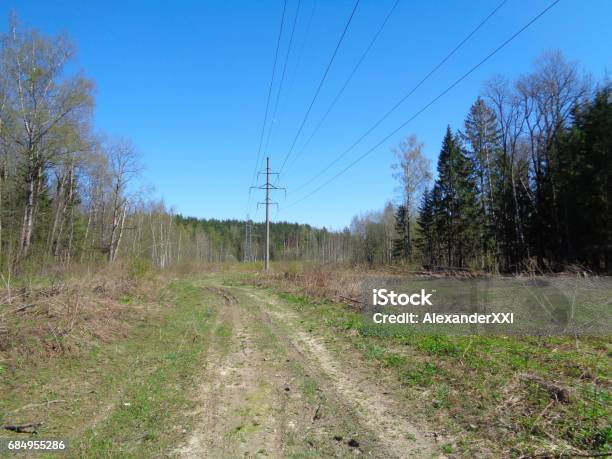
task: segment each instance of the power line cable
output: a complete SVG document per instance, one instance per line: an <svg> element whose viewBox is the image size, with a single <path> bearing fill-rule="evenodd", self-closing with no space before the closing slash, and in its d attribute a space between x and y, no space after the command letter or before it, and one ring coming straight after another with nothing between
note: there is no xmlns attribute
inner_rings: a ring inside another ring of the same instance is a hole
<svg viewBox="0 0 612 459"><path fill-rule="evenodd" d="M344 38L358 6L360 0L356 0L355 4L341 35L337 43L334 51L313 97L301 123L299 128L288 152L285 157L279 172L282 173L286 163L292 152L305 124L326 78L332 65L336 55Z"/></svg>
<svg viewBox="0 0 612 459"><path fill-rule="evenodd" d="M294 17L289 42L285 56L282 73L278 89L276 95L275 101L270 124L266 141L264 151L267 151L273 129L276 119L278 108L279 101L286 73L287 65L292 47L293 39L297 21L301 5L301 0L298 0L298 3Z"/></svg>
<svg viewBox="0 0 612 459"><path fill-rule="evenodd" d="M286 173L292 167L304 151L325 121L332 110L342 95L355 74L365 59L367 55L377 40L398 5L400 0L396 0L388 13L354 67L348 77L319 122L309 137L301 148L299 152L295 155L287 168Z"/></svg>
<svg viewBox="0 0 612 459"><path fill-rule="evenodd" d="M268 93L264 118L259 143L255 166L251 183L254 184L257 176L257 172L259 164L265 129L267 122L269 107L277 63L280 45L284 23L287 0L284 0L281 21L277 41L273 66L271 78ZM250 206L251 195L250 188L249 191L247 206L247 213Z"/></svg>
<svg viewBox="0 0 612 459"><path fill-rule="evenodd" d="M290 194L294 194L307 186L321 176L357 146L399 107L419 88L445 63L498 11L508 0L504 0L488 15L452 50L431 70L404 96L361 136L338 156L331 162L310 179L293 190Z"/></svg>
<svg viewBox="0 0 612 459"><path fill-rule="evenodd" d="M306 26L303 38L301 42L296 61L296 64L291 74L285 97L280 111L284 111L284 107L286 106L288 96L292 91L295 79L297 73L300 68L304 51L305 45L309 37L312 23L317 7L317 0L314 0L312 6L308 21Z"/></svg>
<svg viewBox="0 0 612 459"><path fill-rule="evenodd" d="M303 201L314 194L337 178L342 175L356 164L374 151L390 138L398 132L455 87L494 55L502 49L553 7L561 0L556 0L532 19L524 26L516 32L483 59L464 74L432 100L418 111L412 116L371 148L357 158L335 175L306 195L282 209L287 209Z"/></svg>

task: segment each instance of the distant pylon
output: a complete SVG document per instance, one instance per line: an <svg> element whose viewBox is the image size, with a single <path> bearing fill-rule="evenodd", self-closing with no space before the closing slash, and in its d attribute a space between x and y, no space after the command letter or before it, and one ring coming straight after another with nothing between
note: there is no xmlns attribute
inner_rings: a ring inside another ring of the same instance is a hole
<svg viewBox="0 0 612 459"><path fill-rule="evenodd" d="M253 188L262 189L266 191L265 202L258 202L258 205L265 205L266 211L266 238L264 258L264 267L267 272L269 269L270 247L270 227L269 208L270 204L277 205L279 204L270 201L270 190L285 190L285 188L275 186L270 183L270 175L278 175L278 173L271 172L270 167L270 158L266 157L266 170L263 172L259 172L259 174L265 174L266 178L266 183L260 186L252 187Z"/></svg>

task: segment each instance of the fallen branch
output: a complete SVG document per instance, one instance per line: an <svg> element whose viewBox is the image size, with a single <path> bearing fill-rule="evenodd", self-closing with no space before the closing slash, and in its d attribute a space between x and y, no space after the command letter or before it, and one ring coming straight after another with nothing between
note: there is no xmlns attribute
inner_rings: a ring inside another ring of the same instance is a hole
<svg viewBox="0 0 612 459"><path fill-rule="evenodd" d="M16 409L12 412L14 413L32 408L46 405L48 408L51 404L60 403L66 403L66 400L63 400L60 399L56 400L50 400L45 402L28 404L22 407Z"/></svg>
<svg viewBox="0 0 612 459"><path fill-rule="evenodd" d="M316 409L312 419L313 423L316 420L320 419L320 412L321 404L319 404Z"/></svg>
<svg viewBox="0 0 612 459"><path fill-rule="evenodd" d="M42 421L36 423L25 424L19 425L8 425L2 426L2 429L12 431L19 433L37 433L37 428L43 425Z"/></svg>
<svg viewBox="0 0 612 459"><path fill-rule="evenodd" d="M341 296L343 295L338 295L339 298L345 300L353 302L359 304L362 302L360 301L349 297Z"/></svg>
<svg viewBox="0 0 612 459"><path fill-rule="evenodd" d="M7 311L10 313L15 313L22 312L32 307L36 306L35 302L31 304L27 304L17 308L11 311Z"/></svg>
<svg viewBox="0 0 612 459"><path fill-rule="evenodd" d="M546 406L539 414L536 418L531 428L531 432L533 433L538 423L544 415L547 410L552 406L555 401L553 400L546 405Z"/></svg>

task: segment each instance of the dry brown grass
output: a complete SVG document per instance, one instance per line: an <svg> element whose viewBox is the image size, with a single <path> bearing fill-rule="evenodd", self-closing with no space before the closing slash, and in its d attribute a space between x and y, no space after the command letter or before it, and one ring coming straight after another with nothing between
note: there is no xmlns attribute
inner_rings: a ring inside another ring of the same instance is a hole
<svg viewBox="0 0 612 459"><path fill-rule="evenodd" d="M270 273L260 272L255 278L257 284L277 287L287 292L300 293L311 296L349 304L356 304L361 300L360 296L363 292L363 284L366 279L370 281L380 278L388 279L396 277L401 278L409 277L414 278L440 279L449 278L472 278L495 277L492 273L462 269L447 269L439 268L431 270L414 270L408 266L395 265L376 268L371 268L363 266L351 266L339 264L326 264L303 262L277 262L272 264ZM566 271L554 273L534 272L524 273L518 277L525 277L538 278L544 274L549 277L562 277L584 279L588 278L589 274L583 267L569 267ZM221 271L226 270L221 267Z"/></svg>
<svg viewBox="0 0 612 459"><path fill-rule="evenodd" d="M145 277L134 278L127 266L115 265L91 270L80 268L53 273L50 277L21 280L19 286L6 285L0 292L0 361L12 363L22 359L34 360L78 352L101 342L109 342L127 335L132 325L145 310L150 313L157 307L152 300L157 290L156 285L160 285L158 274L150 273Z"/></svg>
<svg viewBox="0 0 612 459"><path fill-rule="evenodd" d="M288 292L297 292L314 297L327 299L341 303L352 305L360 303L363 290L363 283L365 278L383 277L388 278L397 274L379 270L369 270L362 267L352 267L333 264L311 264L294 262L296 263L278 263L273 266L271 272L257 276L256 282L262 285L274 286Z"/></svg>

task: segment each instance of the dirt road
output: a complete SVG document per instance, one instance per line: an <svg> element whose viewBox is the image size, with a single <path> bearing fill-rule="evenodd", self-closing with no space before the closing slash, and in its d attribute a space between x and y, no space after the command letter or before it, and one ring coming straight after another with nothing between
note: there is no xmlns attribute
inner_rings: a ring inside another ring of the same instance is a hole
<svg viewBox="0 0 612 459"><path fill-rule="evenodd" d="M253 287L237 286L223 286L222 279L209 279L197 284L202 290L215 293L219 312L212 334L200 386L196 391L197 409L193 412L194 428L189 432L187 441L175 450L179 456L192 458L281 457L350 457L361 455L372 457L440 457L438 444L428 429L411 421L392 384L383 382L373 370L351 356L330 349L324 338L303 327L299 314L273 293Z"/></svg>

